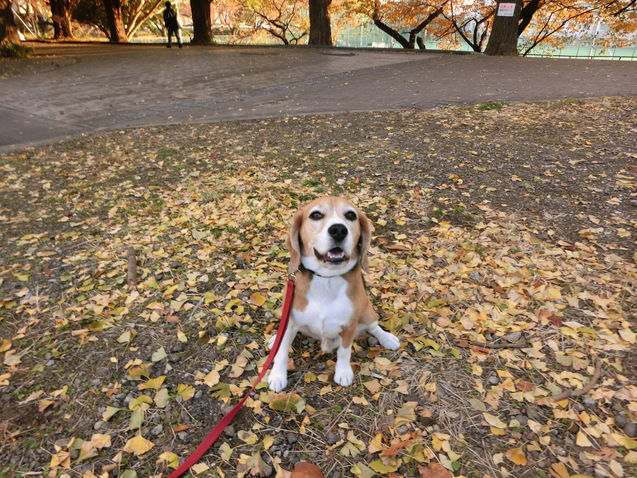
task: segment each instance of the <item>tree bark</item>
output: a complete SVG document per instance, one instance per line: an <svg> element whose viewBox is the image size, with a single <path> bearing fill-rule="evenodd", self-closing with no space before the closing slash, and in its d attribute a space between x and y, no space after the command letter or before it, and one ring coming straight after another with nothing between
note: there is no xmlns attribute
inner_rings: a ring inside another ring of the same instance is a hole
<svg viewBox="0 0 637 478"><path fill-rule="evenodd" d="M408 49L414 49L414 43L407 40L398 32L381 21L382 20L375 19L374 22L375 26L390 36L400 44L403 48Z"/></svg>
<svg viewBox="0 0 637 478"><path fill-rule="evenodd" d="M517 56L518 29L522 0L498 0L493 24L487 46L485 50L485 54L495 56ZM505 16L498 16L498 10L501 3L515 3L515 8L513 16L509 17Z"/></svg>
<svg viewBox="0 0 637 478"><path fill-rule="evenodd" d="M13 14L12 7L12 0L0 0L0 44L18 44L21 42Z"/></svg>
<svg viewBox="0 0 637 478"><path fill-rule="evenodd" d="M210 10L211 0L190 0L193 24L193 36L192 43L201 44L211 44L213 41L211 15Z"/></svg>
<svg viewBox="0 0 637 478"><path fill-rule="evenodd" d="M121 0L103 0L107 22L109 30L109 41L117 43L122 43L127 42L127 37L124 25L121 3Z"/></svg>
<svg viewBox="0 0 637 478"><path fill-rule="evenodd" d="M50 6L54 31L54 39L71 38L73 37L71 25L71 6L69 0L50 0Z"/></svg>
<svg viewBox="0 0 637 478"><path fill-rule="evenodd" d="M386 24L378 18L373 19L375 26L390 36L400 44L404 49L414 49L416 44L422 49L426 49L426 47L423 39L418 36L425 28L428 25L443 13L442 7L433 12L418 25L407 33L409 33L409 38L405 39L403 35ZM374 12L374 17L377 17L377 12Z"/></svg>
<svg viewBox="0 0 637 478"><path fill-rule="evenodd" d="M539 9L541 6L541 0L532 0L522 8L520 12L520 21L518 27L518 36L522 35L522 34L526 28L530 23L534 15Z"/></svg>
<svg viewBox="0 0 637 478"><path fill-rule="evenodd" d="M333 45L331 29L331 20L329 10L331 4L331 0L309 0L309 14L310 26L309 45L318 45L331 46Z"/></svg>

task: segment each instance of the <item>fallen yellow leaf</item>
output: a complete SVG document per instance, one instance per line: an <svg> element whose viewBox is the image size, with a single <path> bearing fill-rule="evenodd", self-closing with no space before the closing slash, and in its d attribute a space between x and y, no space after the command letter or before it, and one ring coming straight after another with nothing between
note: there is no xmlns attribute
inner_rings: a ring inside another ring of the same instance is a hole
<svg viewBox="0 0 637 478"><path fill-rule="evenodd" d="M161 454L157 460L157 463L164 462L166 463L168 467L175 469L179 466L179 456L176 454L172 452L165 452Z"/></svg>
<svg viewBox="0 0 637 478"><path fill-rule="evenodd" d="M250 296L249 301L253 305L261 307L262 306L266 303L267 299L261 293L257 292L255 292Z"/></svg>
<svg viewBox="0 0 637 478"><path fill-rule="evenodd" d="M492 415L484 411L483 416L488 425L492 427L503 429L507 428L509 426L503 422L499 417Z"/></svg>
<svg viewBox="0 0 637 478"><path fill-rule="evenodd" d="M523 466L527 464L527 459L521 447L511 449L506 452L506 457L515 464Z"/></svg>
<svg viewBox="0 0 637 478"><path fill-rule="evenodd" d="M578 446L585 447L592 447L593 445L588 438L585 433L580 430L577 434L576 439L576 443Z"/></svg>
<svg viewBox="0 0 637 478"><path fill-rule="evenodd" d="M9 340L5 339L4 339L0 345L0 353L6 352L6 351L10 350L12 344Z"/></svg>
<svg viewBox="0 0 637 478"><path fill-rule="evenodd" d="M140 435L136 435L136 436L128 440L123 449L124 451L135 454L137 456L142 455L147 452L154 447L154 444Z"/></svg>

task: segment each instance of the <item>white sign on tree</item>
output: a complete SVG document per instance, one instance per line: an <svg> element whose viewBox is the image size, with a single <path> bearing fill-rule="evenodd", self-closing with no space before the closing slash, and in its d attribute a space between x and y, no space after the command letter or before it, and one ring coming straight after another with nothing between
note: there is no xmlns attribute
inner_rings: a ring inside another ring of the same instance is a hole
<svg viewBox="0 0 637 478"><path fill-rule="evenodd" d="M513 17L515 12L516 4L514 3L500 3L498 9L497 16L504 17Z"/></svg>

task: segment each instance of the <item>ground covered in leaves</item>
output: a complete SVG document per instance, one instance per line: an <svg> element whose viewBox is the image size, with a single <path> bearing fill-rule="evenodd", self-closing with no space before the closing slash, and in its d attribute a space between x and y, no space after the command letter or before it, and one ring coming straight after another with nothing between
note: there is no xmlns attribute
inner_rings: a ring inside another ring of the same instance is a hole
<svg viewBox="0 0 637 478"><path fill-rule="evenodd" d="M288 260L284 240L292 213L300 204L323 194L345 195L366 211L375 228L367 286L384 325L399 336L403 344L397 352L384 351L372 338L362 337L355 347L355 384L346 389L332 383L334 356L321 353L316 341L296 338L289 389L280 394L270 393L264 383L193 472L201 476L282 476L303 460L318 465L326 477L628 477L637 475L636 231L637 223L637 98L613 98L601 100L443 108L427 111L351 114L116 131L2 156L0 169L0 476L101 477L166 476L251 385L267 353L265 345L276 325Z"/></svg>

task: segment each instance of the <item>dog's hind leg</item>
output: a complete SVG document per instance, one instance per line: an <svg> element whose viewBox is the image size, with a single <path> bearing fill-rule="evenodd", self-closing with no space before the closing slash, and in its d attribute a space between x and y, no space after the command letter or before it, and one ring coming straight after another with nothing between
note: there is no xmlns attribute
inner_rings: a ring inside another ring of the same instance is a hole
<svg viewBox="0 0 637 478"><path fill-rule="evenodd" d="M400 342L397 337L381 328L378 322L378 316L371 305L369 302L361 318L358 328L358 334L365 332L369 333L376 338L383 347L389 350L395 350L399 348Z"/></svg>
<svg viewBox="0 0 637 478"><path fill-rule="evenodd" d="M383 347L389 350L395 350L399 348L400 342L398 338L394 335L382 329L377 321L367 326L366 331L375 337Z"/></svg>

